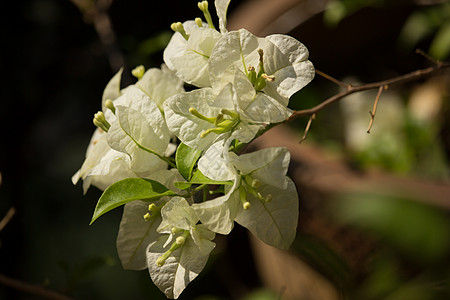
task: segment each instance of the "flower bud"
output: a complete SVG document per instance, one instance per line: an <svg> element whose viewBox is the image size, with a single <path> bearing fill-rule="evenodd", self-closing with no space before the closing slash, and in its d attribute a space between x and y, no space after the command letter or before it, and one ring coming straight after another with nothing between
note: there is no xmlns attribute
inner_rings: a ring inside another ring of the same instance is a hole
<svg viewBox="0 0 450 300"><path fill-rule="evenodd" d="M131 71L132 75L138 79L141 79L143 76L145 72L145 67L143 65L139 65L141 66L138 66Z"/></svg>
<svg viewBox="0 0 450 300"><path fill-rule="evenodd" d="M111 99L107 99L105 102L105 107L109 109L115 114L115 107L112 100Z"/></svg>
<svg viewBox="0 0 450 300"><path fill-rule="evenodd" d="M179 236L178 238L177 236L175 243L179 245L183 245L185 243L186 239L184 236Z"/></svg>
<svg viewBox="0 0 450 300"><path fill-rule="evenodd" d="M198 27L203 27L203 22L201 18L197 17L196 19L195 17L195 23L196 23Z"/></svg>

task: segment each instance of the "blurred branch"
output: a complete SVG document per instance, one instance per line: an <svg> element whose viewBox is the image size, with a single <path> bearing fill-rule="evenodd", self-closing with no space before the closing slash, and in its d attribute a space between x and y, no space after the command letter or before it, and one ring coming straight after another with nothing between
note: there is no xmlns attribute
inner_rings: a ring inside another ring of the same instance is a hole
<svg viewBox="0 0 450 300"><path fill-rule="evenodd" d="M367 133L370 133L374 120L378 103L379 99L381 95L382 91L388 88L388 86L380 86L377 93L374 103L372 111L369 111L369 113L371 117L367 131Z"/></svg>
<svg viewBox="0 0 450 300"><path fill-rule="evenodd" d="M16 279L11 278L4 275L0 274L0 283L20 291L40 296L47 299L56 300L75 300L69 297L50 290L44 288L39 286L23 282Z"/></svg>
<svg viewBox="0 0 450 300"><path fill-rule="evenodd" d="M93 24L96 31L108 57L109 63L113 72L117 71L125 64L125 60L117 44L116 34L114 32L111 20L107 12L114 0L69 0L76 5L82 14L86 23Z"/></svg>
<svg viewBox="0 0 450 300"><path fill-rule="evenodd" d="M346 86L345 90L327 99L321 103L311 108L307 109L294 111L293 113L286 121L291 121L300 117L313 115L329 105L340 100L349 95L358 92L374 89L378 89L381 87L388 87L392 85L400 84L412 81L430 76L442 70L450 67L450 63L444 62L436 61L434 65L424 69L420 69L409 73L386 80L355 86L343 83L320 71L316 70L316 73L333 82L341 86Z"/></svg>
<svg viewBox="0 0 450 300"><path fill-rule="evenodd" d="M307 137L307 133L308 133L313 119L315 119L315 114L314 114L312 115L311 115L307 123L304 134L302 138L299 143L303 142Z"/></svg>
<svg viewBox="0 0 450 300"><path fill-rule="evenodd" d="M2 231L4 227L8 224L14 215L16 211L14 207L11 207L8 211L4 217L0 222L0 231Z"/></svg>
<svg viewBox="0 0 450 300"><path fill-rule="evenodd" d="M300 144L296 140L296 134L284 123L269 130L259 137L251 144L258 149L283 146L287 148L291 154L290 176L304 194L336 195L342 193L367 188L371 190L397 193L426 204L432 205L450 211L450 202L447 197L450 193L450 184L417 178L399 176L375 170L369 170L365 171L357 170L348 165L343 158L331 157L317 146Z"/></svg>

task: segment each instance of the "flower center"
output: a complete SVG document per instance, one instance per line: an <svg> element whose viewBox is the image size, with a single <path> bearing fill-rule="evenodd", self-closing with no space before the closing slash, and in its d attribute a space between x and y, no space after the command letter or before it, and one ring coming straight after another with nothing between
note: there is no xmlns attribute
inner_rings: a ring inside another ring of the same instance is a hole
<svg viewBox="0 0 450 300"><path fill-rule="evenodd" d="M258 49L259 59L259 69L257 74L255 67L250 65L246 70L247 76L250 81L254 87L256 92L258 92L262 90L266 85L266 81L270 81L270 82L275 80L275 76L272 75L270 76L265 73L264 66L264 58L263 60L264 53L262 49Z"/></svg>
<svg viewBox="0 0 450 300"><path fill-rule="evenodd" d="M222 109L220 113L215 117L207 117L198 112L195 108L191 107L189 110L190 113L200 119L208 122L214 125L215 127L206 130L201 133L200 137L206 137L209 133L213 132L217 134L221 134L230 131L232 131L235 127L240 121L239 114L234 111L231 111L226 109Z"/></svg>

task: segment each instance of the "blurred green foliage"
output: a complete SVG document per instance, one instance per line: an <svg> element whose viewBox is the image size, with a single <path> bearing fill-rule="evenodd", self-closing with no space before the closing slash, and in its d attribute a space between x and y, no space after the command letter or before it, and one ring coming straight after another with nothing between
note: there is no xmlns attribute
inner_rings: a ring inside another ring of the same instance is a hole
<svg viewBox="0 0 450 300"><path fill-rule="evenodd" d="M368 265L365 278L349 292L351 299L430 299L437 300L450 298L450 221L448 213L437 208L422 204L413 199L390 195L387 193L359 192L342 195L334 208L335 215L341 223L361 230L376 241L376 251Z"/></svg>

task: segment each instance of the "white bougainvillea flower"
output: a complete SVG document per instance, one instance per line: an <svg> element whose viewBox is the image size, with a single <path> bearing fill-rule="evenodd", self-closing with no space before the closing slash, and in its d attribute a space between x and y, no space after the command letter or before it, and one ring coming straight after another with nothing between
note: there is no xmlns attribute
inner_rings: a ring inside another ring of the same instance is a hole
<svg viewBox="0 0 450 300"><path fill-rule="evenodd" d="M92 136L86 152L86 158L81 167L72 178L73 185L78 183L79 179L83 179L83 192L86 193L91 184L101 190L105 190L111 184L123 179L131 177L137 177L137 174L130 170L129 165L129 157L125 154L112 149L107 142L106 135L102 129L97 128ZM121 93L120 85L123 69L120 69L107 84L103 92L102 99L102 108L109 117L113 114L106 108L105 104L107 100L112 101L119 97Z"/></svg>
<svg viewBox="0 0 450 300"><path fill-rule="evenodd" d="M203 225L212 231L221 234L226 235L230 233L234 226L234 221L240 209L239 193L237 191L241 179L237 175L233 180L233 187L225 186L225 195L207 201L202 203L195 203L191 206L194 209Z"/></svg>
<svg viewBox="0 0 450 300"><path fill-rule="evenodd" d="M140 89L134 86L130 86L122 91L122 95L114 101L114 115L109 119L110 127L107 133L108 144L115 150L128 154L130 157L130 169L144 177L150 172L167 168L167 160L164 160L164 155L169 146L171 134L166 125L164 118L156 104Z"/></svg>
<svg viewBox="0 0 450 300"><path fill-rule="evenodd" d="M215 237L215 233L209 230L201 224L197 224L199 220L195 212L186 200L181 197L175 196L169 202L165 204L161 211L162 221L158 227L157 231L161 233L166 233L161 238L148 246L147 251L147 262L150 275L154 283L165 293L168 298L177 298L188 284L198 275L205 266L210 253L215 248L215 243L210 241ZM169 244L174 241L170 247Z"/></svg>
<svg viewBox="0 0 450 300"><path fill-rule="evenodd" d="M148 96L148 100L137 92L135 87L129 87L123 90L120 89L122 69L109 81L104 90L102 98L102 110L101 114L103 122L99 128L94 132L87 150L86 158L81 168L72 178L73 184L77 183L79 179L83 179L83 189L85 194L89 187L93 185L103 190L113 183L129 177L146 177L152 165L147 165L147 169L134 166L139 162L133 161L131 156L120 142L124 142L122 138L123 132L113 132L119 128L113 125L113 131L108 134L104 132L109 130L111 125L108 121L117 121L115 114L116 104L118 108L118 113L133 118L130 106L139 110L143 101L145 107L151 106L151 98L161 110L163 102L169 97L177 93L183 92L182 81L171 71L163 65L161 69L152 68L143 74L135 86ZM156 121L161 123L155 130L161 135L169 135L163 119L160 115ZM175 150L173 144L168 144L164 150L157 147L158 154L164 151L163 156L171 155ZM167 167L166 163L157 161L153 166L156 170ZM117 134L118 141L110 136ZM115 145L113 150L108 142L108 137L110 143ZM169 138L165 137L163 143ZM136 100L132 99L136 95Z"/></svg>
<svg viewBox="0 0 450 300"><path fill-rule="evenodd" d="M216 143L203 154L198 163L199 170L213 180L233 180L234 184L229 194L205 203L192 205L202 223L210 229L218 232L231 230L233 221L237 222L248 229L257 237L269 245L283 249L287 249L295 237L298 218L298 196L294 184L286 175L290 157L289 152L284 148L269 148L238 156L231 152L223 151L228 148L227 143ZM217 226L217 216L221 217L221 225Z"/></svg>
<svg viewBox="0 0 450 300"><path fill-rule="evenodd" d="M174 72L167 68L167 66L163 64L160 69L158 68L152 68L146 71L136 84L153 102L155 102L158 107L162 112L163 108L163 102L170 97L174 95L179 93L184 92L183 81L179 78L178 78Z"/></svg>
<svg viewBox="0 0 450 300"><path fill-rule="evenodd" d="M230 88L225 96L227 89L223 89L221 94L215 95L211 88L203 88L187 92L178 94L170 98L165 102L164 111L167 124L169 128L182 142L191 147L200 150L205 150L216 141L229 138L233 133L233 137L243 142L248 142L256 136L257 132L261 129L261 125L248 122L244 119L241 119L239 114L233 110L234 106Z"/></svg>
<svg viewBox="0 0 450 300"><path fill-rule="evenodd" d="M272 35L265 38L258 38L243 28L238 31L234 31L223 34L211 53L209 61L209 73L211 85L216 92L221 91L228 83L233 83L236 92L236 96L240 109L246 113L250 119L272 123L280 122L292 112L286 109L290 96L302 88L312 80L315 72L312 64L308 59L308 52L306 47L294 38L284 35ZM263 110L264 107L271 107Z"/></svg>
<svg viewBox="0 0 450 300"><path fill-rule="evenodd" d="M172 28L175 32L164 52L164 60L168 67L176 72L177 75L187 83L200 87L210 87L208 68L208 61L212 51L216 43L220 38L222 33L227 32L226 27L226 13L230 0L220 0L215 2L216 10L219 20L220 32L215 29L210 15L208 9L208 5L207 1L199 2L199 7L204 13L207 23L205 23L198 18L196 21L187 21L183 24L179 23L172 24Z"/></svg>
<svg viewBox="0 0 450 300"><path fill-rule="evenodd" d="M139 200L130 202L125 204L123 213L116 242L118 254L124 269L135 270L142 270L148 267L147 263L146 252L148 245L158 240L161 235L157 230L162 220L160 210L169 201L169 197L163 197L153 204ZM183 177L179 173L177 169L161 170L152 173L148 178L154 180L175 191L182 193L182 191L174 187L174 182L183 181Z"/></svg>
<svg viewBox="0 0 450 300"><path fill-rule="evenodd" d="M263 200L251 193L246 197L251 206L249 209L244 209L240 205L235 221L245 227L259 239L267 244L280 249L288 249L294 240L296 235L298 220L299 209L298 204L298 195L294 184L291 179L287 178L287 187L284 189L280 189L272 185L266 184L262 184L258 188L258 192L263 195L271 195L272 200L268 201Z"/></svg>
<svg viewBox="0 0 450 300"><path fill-rule="evenodd" d="M169 44L164 53L166 64L170 64L176 72L178 76L188 83L200 87L205 87L210 86L208 70L208 61L215 43L219 40L221 34L214 29L203 27L197 27L190 30L190 35L183 48L174 50L169 43Z"/></svg>
<svg viewBox="0 0 450 300"><path fill-rule="evenodd" d="M73 185L78 183L79 179L83 179L83 192L86 193L91 184L101 190L105 190L110 185L122 179L133 177L138 177L138 175L129 169L129 157L125 154L112 149L107 142L106 135L99 127L94 133L92 137L86 153L86 158L81 167L72 178Z"/></svg>

